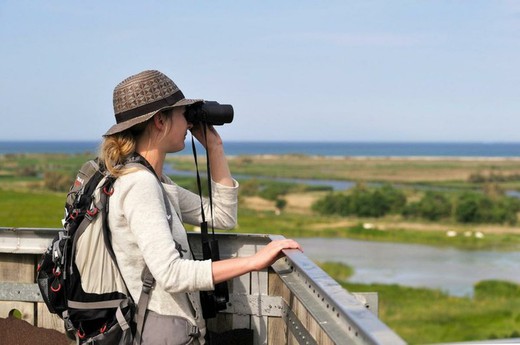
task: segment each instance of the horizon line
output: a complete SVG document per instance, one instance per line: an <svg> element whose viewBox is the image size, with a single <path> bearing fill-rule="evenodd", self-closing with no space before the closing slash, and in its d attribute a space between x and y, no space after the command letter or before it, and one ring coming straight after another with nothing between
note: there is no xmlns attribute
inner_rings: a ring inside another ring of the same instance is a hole
<svg viewBox="0 0 520 345"><path fill-rule="evenodd" d="M292 143L296 144L300 143L319 144L520 144L520 140L516 141L481 140L470 140L466 141L456 140L441 140L437 141L427 140L422 141L412 140L407 141L405 140L350 140L346 141L340 140L237 140L230 139L223 142L226 143L253 143L257 144L266 143ZM27 140L21 139L9 139L11 140L0 139L0 143L94 143L103 141L100 139L83 139L79 140L67 139L31 139ZM187 142L192 140L186 140Z"/></svg>

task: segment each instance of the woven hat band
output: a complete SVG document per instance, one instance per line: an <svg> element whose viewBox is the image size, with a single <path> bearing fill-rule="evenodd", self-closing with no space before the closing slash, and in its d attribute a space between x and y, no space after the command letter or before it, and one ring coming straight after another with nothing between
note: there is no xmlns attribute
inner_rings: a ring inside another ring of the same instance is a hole
<svg viewBox="0 0 520 345"><path fill-rule="evenodd" d="M167 107L172 106L181 100L185 98L182 92L179 90L171 95L165 98L160 99L151 103L145 104L136 108L131 109L115 115L116 121L118 124L129 120L161 109Z"/></svg>

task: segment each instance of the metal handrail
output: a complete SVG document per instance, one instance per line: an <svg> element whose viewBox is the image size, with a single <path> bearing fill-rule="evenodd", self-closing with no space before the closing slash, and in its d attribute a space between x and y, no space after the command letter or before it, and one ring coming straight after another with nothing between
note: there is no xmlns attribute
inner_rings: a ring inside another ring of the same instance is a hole
<svg viewBox="0 0 520 345"><path fill-rule="evenodd" d="M286 258L283 262L279 261L272 267L295 295L300 296L299 300L320 324L331 339L338 344L345 343L345 336L349 336L354 343L369 344L392 345L406 344L407 343L371 312L353 295L346 290L299 250L284 250ZM269 237L273 240L285 238L283 236L275 235Z"/></svg>

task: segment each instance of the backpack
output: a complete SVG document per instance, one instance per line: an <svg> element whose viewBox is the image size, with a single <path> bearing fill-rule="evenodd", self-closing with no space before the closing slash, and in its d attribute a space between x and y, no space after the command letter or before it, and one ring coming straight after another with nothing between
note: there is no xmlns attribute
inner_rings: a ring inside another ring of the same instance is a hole
<svg viewBox="0 0 520 345"><path fill-rule="evenodd" d="M114 177L109 175L103 168L98 159L94 159L87 162L81 167L67 196L63 226L42 256L37 269L37 282L44 301L50 312L63 318L67 335L81 344L117 344L121 345L140 344L140 336L144 321L144 313L148 304L149 292L154 283L153 277L146 267L143 276L143 288L138 307L132 300L119 269L111 244L108 226L108 200L113 191ZM144 311L136 314L136 309Z"/></svg>

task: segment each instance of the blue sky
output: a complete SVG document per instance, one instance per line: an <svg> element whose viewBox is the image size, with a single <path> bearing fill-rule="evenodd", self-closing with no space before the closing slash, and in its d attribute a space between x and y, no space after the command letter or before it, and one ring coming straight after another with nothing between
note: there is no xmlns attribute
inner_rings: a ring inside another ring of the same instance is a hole
<svg viewBox="0 0 520 345"><path fill-rule="evenodd" d="M220 131L225 140L286 141L460 141L485 142L520 141L520 68L520 1L493 0L421 1L166 1L38 1L2 0L0 4L0 105L0 140L97 140L114 122L112 103L112 89L126 77L146 69L157 69L172 77L187 97L213 100L234 105L235 119L232 124L221 126Z"/></svg>

